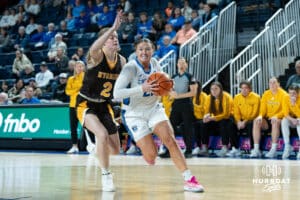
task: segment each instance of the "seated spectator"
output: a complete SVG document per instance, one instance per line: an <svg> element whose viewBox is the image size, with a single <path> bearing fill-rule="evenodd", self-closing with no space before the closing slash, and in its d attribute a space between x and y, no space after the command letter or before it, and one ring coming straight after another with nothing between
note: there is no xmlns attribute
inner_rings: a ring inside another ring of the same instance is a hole
<svg viewBox="0 0 300 200"><path fill-rule="evenodd" d="M129 0L120 0L120 1L118 5L122 6L124 12L127 13L131 11L131 4Z"/></svg>
<svg viewBox="0 0 300 200"><path fill-rule="evenodd" d="M29 12L29 15L36 17L37 17L41 10L40 6L37 1L38 0L31 0L30 4L27 8L27 10L25 7L25 10L28 14Z"/></svg>
<svg viewBox="0 0 300 200"><path fill-rule="evenodd" d="M34 90L31 86L27 86L25 89L25 98L21 100L20 104L39 104L40 102L40 100L38 98L34 97Z"/></svg>
<svg viewBox="0 0 300 200"><path fill-rule="evenodd" d="M67 80L68 76L67 73L62 73L60 74L59 74L58 78L58 82L54 89L53 98L55 100L57 100L63 102L69 102L69 97L65 92Z"/></svg>
<svg viewBox="0 0 300 200"><path fill-rule="evenodd" d="M112 25L114 21L114 16L113 12L110 11L108 6L106 5L104 5L103 10L103 12L99 14L98 19L98 20L97 24L99 29L101 29L105 27L109 27L112 26Z"/></svg>
<svg viewBox="0 0 300 200"><path fill-rule="evenodd" d="M49 45L42 43L44 42L43 41L43 37L45 33L44 30L44 26L42 25L38 25L37 30L36 32L31 35L30 40L30 45L29 43L30 49L35 50L36 48L38 49L44 45L42 44L44 44L45 47Z"/></svg>
<svg viewBox="0 0 300 200"><path fill-rule="evenodd" d="M170 36L166 35L163 38L163 45L161 45L159 49L155 52L154 57L158 59L158 60L162 58L169 52L173 50L175 51L175 52L177 56L177 50L176 46L175 46L171 44L171 40Z"/></svg>
<svg viewBox="0 0 300 200"><path fill-rule="evenodd" d="M171 1L169 1L166 9L165 10L165 14L167 19L171 18L173 12L174 6L173 2Z"/></svg>
<svg viewBox="0 0 300 200"><path fill-rule="evenodd" d="M200 17L205 14L205 8L204 10L205 3L202 1L200 1L198 5L198 16Z"/></svg>
<svg viewBox="0 0 300 200"><path fill-rule="evenodd" d="M153 16L152 25L153 29L152 34L155 36L152 38L150 38L156 41L158 40L162 33L164 29L165 23L166 25L166 20L164 18L161 14L160 12L155 12Z"/></svg>
<svg viewBox="0 0 300 200"><path fill-rule="evenodd" d="M90 24L90 20L89 16L86 15L85 10L83 10L79 13L81 14L77 17L75 17L75 28L77 31L84 32L86 31Z"/></svg>
<svg viewBox="0 0 300 200"><path fill-rule="evenodd" d="M174 44L180 45L179 46L183 44L187 41L192 37L198 33L192 28L192 26L191 21L186 21L183 27L177 32L175 37L173 38L171 43Z"/></svg>
<svg viewBox="0 0 300 200"><path fill-rule="evenodd" d="M20 26L26 27L27 24L26 23L24 20L23 15L18 15L18 17L16 21L15 25L10 28L10 33L15 35L18 31Z"/></svg>
<svg viewBox="0 0 300 200"><path fill-rule="evenodd" d="M43 46L47 46L48 48L49 44L55 36L56 34L55 28L55 24L53 23L49 23L48 26L48 31L44 33L44 36L43 34L42 40Z"/></svg>
<svg viewBox="0 0 300 200"><path fill-rule="evenodd" d="M1 18L0 23L0 28L10 28L12 26L11 21L11 17L8 9L5 9Z"/></svg>
<svg viewBox="0 0 300 200"><path fill-rule="evenodd" d="M0 92L3 92L7 93L9 89L9 86L6 80L3 80L1 85Z"/></svg>
<svg viewBox="0 0 300 200"><path fill-rule="evenodd" d="M105 4L104 0L96 0L96 5L98 8L98 12L101 13L103 12L103 8Z"/></svg>
<svg viewBox="0 0 300 200"><path fill-rule="evenodd" d="M15 25L18 18L18 16L16 12L16 9L14 8L9 8L10 14L10 22L11 26L14 26Z"/></svg>
<svg viewBox="0 0 300 200"><path fill-rule="evenodd" d="M29 23L26 27L25 30L26 34L30 35L36 31L37 31L38 26L39 25L35 23L35 19L32 17L30 17Z"/></svg>
<svg viewBox="0 0 300 200"><path fill-rule="evenodd" d="M28 80L35 77L35 72L33 67L31 67L33 66L29 64L25 64L24 69L25 70L21 71L20 78L24 80L25 83L27 83L30 81Z"/></svg>
<svg viewBox="0 0 300 200"><path fill-rule="evenodd" d="M167 24L164 26L164 30L161 37L159 39L157 43L158 49L159 47L159 46L163 45L163 37L167 35L170 36L171 40L176 36L176 31L174 31L172 26L171 24Z"/></svg>
<svg viewBox="0 0 300 200"><path fill-rule="evenodd" d="M76 52L72 55L71 59L77 61L81 60L82 61L85 63L86 62L86 58L84 53L84 49L81 47L79 47Z"/></svg>
<svg viewBox="0 0 300 200"><path fill-rule="evenodd" d="M82 11L85 11L85 7L83 3L81 3L81 0L75 0L74 7L73 5L72 12L72 16L74 16L74 18L75 18L80 16Z"/></svg>
<svg viewBox="0 0 300 200"><path fill-rule="evenodd" d="M201 18L202 17L198 16L198 12L195 10L193 10L191 16L191 20L192 26L194 30L198 30L200 25Z"/></svg>
<svg viewBox="0 0 300 200"><path fill-rule="evenodd" d="M72 15L71 13L67 13L67 15L64 21L65 21L67 25L65 26L67 26L67 30L71 31L69 32L74 32L76 31L75 26L75 19Z"/></svg>
<svg viewBox="0 0 300 200"><path fill-rule="evenodd" d="M7 105L11 105L12 103L8 98L8 94L4 92L1 92L0 95L0 106Z"/></svg>
<svg viewBox="0 0 300 200"><path fill-rule="evenodd" d="M25 68L27 66L31 67L34 71L34 69L31 62L25 54L20 50L16 50L15 55L16 53L16 56L13 63L12 68L13 75L15 78L19 78L22 72Z"/></svg>
<svg viewBox="0 0 300 200"><path fill-rule="evenodd" d="M14 47L15 49L19 49L22 48L23 50L27 49L27 48L29 45L29 39L30 41L29 34L28 36L25 32L25 28L24 26L20 26L18 32L15 42Z"/></svg>
<svg viewBox="0 0 300 200"><path fill-rule="evenodd" d="M65 21L61 21L60 23L60 27L57 31L57 33L58 33L62 35L63 42L65 42L67 44L69 40L72 36L72 32L71 31L67 29L67 23Z"/></svg>
<svg viewBox="0 0 300 200"><path fill-rule="evenodd" d="M214 4L205 4L204 6L205 14L201 16L200 25L200 27L204 25L206 23L211 19L216 16L217 16L217 9L216 11L217 6Z"/></svg>
<svg viewBox="0 0 300 200"><path fill-rule="evenodd" d="M110 12L115 13L116 13L118 4L119 2L119 0L107 0L106 5L107 3Z"/></svg>
<svg viewBox="0 0 300 200"><path fill-rule="evenodd" d="M54 78L53 73L49 70L47 65L46 62L42 62L40 66L40 72L37 73L35 77L36 82L38 87L43 88L43 89L49 84L50 80Z"/></svg>
<svg viewBox="0 0 300 200"><path fill-rule="evenodd" d="M289 78L286 84L285 88L286 90L292 85L298 85L300 88L300 60L297 60L295 64L295 66L296 74L293 75L289 77Z"/></svg>
<svg viewBox="0 0 300 200"><path fill-rule="evenodd" d="M87 15L92 19L94 15L95 16L98 12L99 14L99 11L97 5L94 5L94 4L92 0L88 0L87 3L87 5L85 9Z"/></svg>
<svg viewBox="0 0 300 200"><path fill-rule="evenodd" d="M141 12L140 15L140 20L137 25L137 35L135 36L135 40L142 39L140 38L145 38L149 37L149 33L153 32L152 31L152 23L149 19L148 21L148 14L145 12Z"/></svg>
<svg viewBox="0 0 300 200"><path fill-rule="evenodd" d="M175 8L174 12L170 18L168 19L168 23L170 23L173 27L175 31L178 31L184 24L185 20L184 16L181 15L181 11L179 7Z"/></svg>
<svg viewBox="0 0 300 200"><path fill-rule="evenodd" d="M8 33L6 29L5 28L1 28L0 33L0 53L5 52L9 52L10 50L11 48L12 50L12 42Z"/></svg>
<svg viewBox="0 0 300 200"><path fill-rule="evenodd" d="M137 24L134 15L134 13L130 12L129 12L127 16L127 13L124 13L124 18L121 24L119 29L117 30L120 43L133 43L134 41L134 37L136 34L137 28L136 30Z"/></svg>
<svg viewBox="0 0 300 200"><path fill-rule="evenodd" d="M188 0L184 0L184 5L182 9L181 7L181 12L185 19L186 20L191 20L192 8L191 8Z"/></svg>
<svg viewBox="0 0 300 200"><path fill-rule="evenodd" d="M31 86L34 90L34 96L38 98L42 96L42 90L38 87L36 82L35 79L36 78L30 78L28 82L28 86Z"/></svg>
<svg viewBox="0 0 300 200"><path fill-rule="evenodd" d="M18 5L17 9L18 11L16 15L16 19L18 20L20 15L21 17L22 15L22 19L24 22L27 21L28 17L23 5Z"/></svg>
<svg viewBox="0 0 300 200"><path fill-rule="evenodd" d="M67 72L68 70L68 66L69 58L65 55L64 50L62 47L58 47L57 50L56 57L55 55L54 61L56 66L60 72Z"/></svg>
<svg viewBox="0 0 300 200"><path fill-rule="evenodd" d="M62 35L58 33L58 34L55 35L55 40L53 44L51 44L49 51L47 55L50 62L54 61L56 57L58 48L61 48L62 49L64 54L66 54L67 46L63 41L62 36Z"/></svg>
<svg viewBox="0 0 300 200"><path fill-rule="evenodd" d="M13 87L9 89L7 93L8 93L8 96L10 100L14 103L19 103L19 101L23 98L24 86L24 81L21 79L16 79L16 81Z"/></svg>

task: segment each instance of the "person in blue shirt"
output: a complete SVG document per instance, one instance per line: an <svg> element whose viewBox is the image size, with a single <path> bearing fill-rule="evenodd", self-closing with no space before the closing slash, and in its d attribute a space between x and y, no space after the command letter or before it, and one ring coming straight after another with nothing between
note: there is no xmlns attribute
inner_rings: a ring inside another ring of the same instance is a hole
<svg viewBox="0 0 300 200"><path fill-rule="evenodd" d="M98 17L98 28L100 29L105 27L109 27L112 26L112 25L114 21L114 16L112 12L110 10L109 12L109 7L106 5L104 5L103 9L103 13L100 13Z"/></svg>
<svg viewBox="0 0 300 200"><path fill-rule="evenodd" d="M140 16L140 22L138 22L137 27L137 35L135 36L135 40L138 40L142 38L147 38L152 31L152 24L151 20L148 20L148 14L145 12L141 12L139 16Z"/></svg>
<svg viewBox="0 0 300 200"><path fill-rule="evenodd" d="M80 13L80 16L79 17L75 17L75 27L78 31L83 32L85 32L88 27L89 27L90 23L90 17L86 15L85 9L84 11L83 9Z"/></svg>
<svg viewBox="0 0 300 200"><path fill-rule="evenodd" d="M163 38L163 45L161 45L155 53L154 56L156 58L159 60L160 59L164 56L169 52L173 50L174 50L177 56L177 47L171 44L171 40L170 36L166 35Z"/></svg>
<svg viewBox="0 0 300 200"><path fill-rule="evenodd" d="M84 4L81 3L81 0L75 0L75 3L72 9L72 15L75 17L79 17L81 12L81 11L85 10L85 8Z"/></svg>
<svg viewBox="0 0 300 200"><path fill-rule="evenodd" d="M117 7L119 3L119 0L108 0L107 2L108 8L109 6L109 11L115 13L117 11Z"/></svg>
<svg viewBox="0 0 300 200"><path fill-rule="evenodd" d="M185 17L183 15L182 17L181 11L179 7L176 7L173 14L172 15L169 19L168 22L169 23L172 25L175 31L179 30L183 25L185 21Z"/></svg>
<svg viewBox="0 0 300 200"><path fill-rule="evenodd" d="M211 19L216 16L217 16L218 12L217 13L218 9L218 8L216 4L205 4L204 6L205 14L202 15L200 19L200 27L204 25L206 23Z"/></svg>
<svg viewBox="0 0 300 200"><path fill-rule="evenodd" d="M33 87L29 86L27 86L25 90L25 98L23 100L22 99L20 103L23 104L40 104L40 100L37 98L32 95L34 95L34 91Z"/></svg>
<svg viewBox="0 0 300 200"><path fill-rule="evenodd" d="M176 35L176 31L174 31L172 25L170 24L166 24L164 28L164 30L161 37L159 39L157 43L158 48L163 45L163 40L164 36L168 35L169 37L170 35L171 41Z"/></svg>

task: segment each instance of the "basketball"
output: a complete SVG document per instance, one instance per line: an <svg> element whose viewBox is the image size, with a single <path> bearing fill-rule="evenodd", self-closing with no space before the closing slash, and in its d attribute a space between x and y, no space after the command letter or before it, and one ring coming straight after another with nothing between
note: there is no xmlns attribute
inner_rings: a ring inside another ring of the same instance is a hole
<svg viewBox="0 0 300 200"><path fill-rule="evenodd" d="M170 79L166 73L160 72L155 72L149 76L147 81L150 82L155 80L155 83L159 85L158 86L159 90L157 92L159 96L164 96L168 95L168 93L172 90L173 86L173 80Z"/></svg>

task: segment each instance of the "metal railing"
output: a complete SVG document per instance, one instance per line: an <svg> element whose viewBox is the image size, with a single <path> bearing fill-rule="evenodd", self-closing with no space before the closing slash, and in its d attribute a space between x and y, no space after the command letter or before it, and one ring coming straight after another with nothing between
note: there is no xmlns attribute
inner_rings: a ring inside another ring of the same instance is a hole
<svg viewBox="0 0 300 200"><path fill-rule="evenodd" d="M218 78L218 74L229 62L233 58L236 46L235 41L236 12L236 3L232 2L225 8L220 12L219 16L216 16L199 29L199 31L194 37L190 38L187 42L180 46L179 57L183 57L187 59L189 63L189 72L193 74L197 80L201 81L204 87L211 81Z"/></svg>
<svg viewBox="0 0 300 200"><path fill-rule="evenodd" d="M161 67L161 70L170 75L171 76L175 74L177 69L176 66L176 53L173 49L172 51L168 52L164 57L159 60L159 63Z"/></svg>

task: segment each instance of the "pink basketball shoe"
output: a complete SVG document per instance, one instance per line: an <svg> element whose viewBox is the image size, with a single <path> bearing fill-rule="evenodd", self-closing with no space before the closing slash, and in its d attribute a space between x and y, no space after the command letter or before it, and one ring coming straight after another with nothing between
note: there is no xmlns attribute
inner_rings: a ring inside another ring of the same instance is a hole
<svg viewBox="0 0 300 200"><path fill-rule="evenodd" d="M190 180L186 181L185 181L184 185L184 189L185 191L194 192L204 192L204 190L203 186L199 183L198 182L195 176L192 176Z"/></svg>

